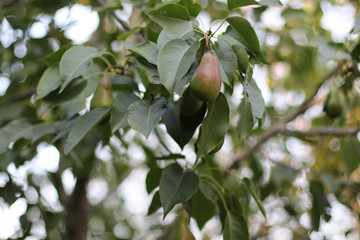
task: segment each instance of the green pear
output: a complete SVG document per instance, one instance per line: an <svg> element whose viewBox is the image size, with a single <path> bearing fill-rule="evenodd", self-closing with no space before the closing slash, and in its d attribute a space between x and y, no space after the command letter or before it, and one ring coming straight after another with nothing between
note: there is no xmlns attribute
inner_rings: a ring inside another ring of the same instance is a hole
<svg viewBox="0 0 360 240"><path fill-rule="evenodd" d="M187 88L184 92L181 99L180 100L179 105L180 109L180 113L185 116L192 116L199 112L203 104L203 102L194 97L191 93L191 92L190 88Z"/></svg>
<svg viewBox="0 0 360 240"><path fill-rule="evenodd" d="M328 95L327 99L325 102L323 110L327 115L328 117L332 118L336 118L342 115L342 111L343 113L342 106L337 88L332 88L329 94Z"/></svg>
<svg viewBox="0 0 360 240"><path fill-rule="evenodd" d="M104 77L104 78L100 80L96 89L93 97L90 104L90 108L92 109L100 107L107 106L112 107L113 103L113 99L112 92L111 84L110 80L106 77Z"/></svg>
<svg viewBox="0 0 360 240"><path fill-rule="evenodd" d="M221 79L219 67L217 59L215 55L211 50L207 50L203 56L200 64L193 75L190 81L190 85L191 93L198 99L205 102L212 101L216 99L220 92L221 84Z"/></svg>

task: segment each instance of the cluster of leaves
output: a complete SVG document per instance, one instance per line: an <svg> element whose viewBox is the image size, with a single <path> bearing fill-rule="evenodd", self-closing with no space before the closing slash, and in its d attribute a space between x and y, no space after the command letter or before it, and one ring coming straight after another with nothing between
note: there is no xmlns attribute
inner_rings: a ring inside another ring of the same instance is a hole
<svg viewBox="0 0 360 240"><path fill-rule="evenodd" d="M321 140L302 137L299 131L297 138L322 147L316 152L314 167L316 171L311 173L307 190L313 197L311 209L299 210L296 204L298 200L292 183L302 168L276 163L271 169L269 180L264 180L264 170L260 160L252 154L236 168L241 169L245 166L253 173L251 178L239 177L238 173L220 167L212 151L228 135L237 151L244 147L249 136L260 133L268 112L268 121L273 125L279 117L278 111L272 106L266 106L261 92L253 76L254 66L275 61L290 65L291 72L280 86L293 90L295 86L308 97L311 84L325 84L322 78L324 67L320 65L318 57L323 59L342 60L334 75L343 77L341 101L345 97L346 103L337 104L336 114L324 115L311 121L313 126L343 126L352 119L354 126L360 122L356 115L357 98L352 93L359 73L355 66L359 60L359 43L351 53L334 54L347 47L322 42L304 46L298 45L290 34L293 29L319 27L320 3L311 17L308 12L288 7L281 13L287 22L282 32L276 32L282 39L280 44L266 48L267 59L261 50L258 37L251 23L240 15L242 7L252 6L256 19L269 7L282 7L280 0L229 0L221 5L223 15L210 25L221 24L215 29L201 29L198 16L203 9L197 1L185 0L164 2L154 0L130 2L142 10L144 21L139 25L130 27L117 18L114 9L123 9L120 2L115 6L101 6L99 13L102 23L108 24L105 19L117 20L126 31L115 37L99 28L96 34L108 37L102 44L72 45L59 29L53 28L44 39L36 40L24 36L18 42L26 41L34 49L22 59L23 71L8 74L13 81L1 101L0 153L2 157L0 168L7 173L9 180L0 190L1 196L11 205L22 193L6 169L10 163L20 166L35 156L37 145L43 141L53 144L59 150L63 167L49 177L58 192L60 201L67 210L69 200L65 198L60 174L68 167L78 179L87 179L101 174L115 186L120 185L131 169L131 153L126 134L134 130L144 136L135 139L146 154L146 165L149 169L146 179L146 190L153 198L148 210L148 215L152 215L162 208L163 219L178 205L179 213L170 233L164 232L164 236L174 240L184 235L187 239L195 239L188 228L189 217L195 220L201 230L208 221L216 216L221 220L223 239L249 239L249 216L257 210L266 218L263 201L274 196L290 199L284 207L290 216L298 218L305 211L310 210L313 231L319 230L321 219L331 220L328 211L331 206L326 193L330 188L344 204L351 206L355 193L341 194L342 187L357 189L357 184L340 181L342 167L349 176L358 168L358 140L354 138L341 141L341 163L336 162L340 154L329 149L330 136ZM206 103L194 116L183 116L179 105L182 96L199 64L208 44L218 60L223 89L216 100ZM43 1L33 1L39 7L26 12L26 16L9 17L7 11L1 17L9 21L13 27L26 32L28 26L14 22L26 17L26 21L42 12L50 14L69 3L65 0L51 7ZM102 83L104 77L110 80L114 100L111 105L89 108L85 103ZM170 152L160 134L168 134L182 150L186 145L194 149L196 159L186 159L182 154ZM113 152L112 172L97 159L95 151L100 142L102 146L109 146ZM160 145L165 145L166 154L158 149L149 149L145 140L151 137L152 133L157 137ZM4 62L15 62L19 60L8 52L16 49L0 47ZM120 53L107 49L114 38L122 44L124 51ZM49 209L42 207L45 217L59 223L67 220L59 220L60 212L51 216ZM121 141L121 149L130 150L123 154L111 144L114 139ZM327 114L334 104L329 95L323 109ZM53 52L48 43L55 40L59 41L58 50ZM34 183L30 174L27 179L40 195L40 185ZM329 56L318 56L318 51L325 48L330 51ZM101 213L93 213L106 218L115 217L105 210ZM322 28L307 34L310 39L320 32L326 33ZM47 226L49 234L58 228L50 222ZM307 235L307 231L299 224L298 235ZM24 233L29 234L29 221L24 221ZM229 100L242 94L241 104ZM216 35L223 24L227 24L226 31ZM354 33L359 31L359 20L354 27ZM5 8L9 12L17 7L10 5ZM354 114L346 118L343 113L347 111ZM166 125L166 133L162 132L160 124ZM329 156L335 160L324 165ZM276 89L276 79L272 79L274 92ZM15 93L19 94L19 100L10 96ZM235 91L239 85L243 89L242 93ZM265 34L275 33L270 28ZM208 6L219 2L209 1ZM4 59L10 54L14 59ZM80 2L86 5L92 4L86 1ZM41 59L34 65L34 59ZM117 224L109 220L111 226ZM256 203L255 211L252 202Z"/></svg>

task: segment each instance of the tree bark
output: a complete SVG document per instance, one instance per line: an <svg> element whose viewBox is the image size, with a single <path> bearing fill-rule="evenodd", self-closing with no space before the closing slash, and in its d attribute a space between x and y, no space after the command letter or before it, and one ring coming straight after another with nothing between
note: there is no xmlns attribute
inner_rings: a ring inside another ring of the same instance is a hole
<svg viewBox="0 0 360 240"><path fill-rule="evenodd" d="M86 198L86 187L89 180L89 176L87 175L85 176L78 176L76 184L74 190L67 203L65 206L65 211L66 217L65 215L66 225L66 240L86 240L87 219L88 215L88 210Z"/></svg>

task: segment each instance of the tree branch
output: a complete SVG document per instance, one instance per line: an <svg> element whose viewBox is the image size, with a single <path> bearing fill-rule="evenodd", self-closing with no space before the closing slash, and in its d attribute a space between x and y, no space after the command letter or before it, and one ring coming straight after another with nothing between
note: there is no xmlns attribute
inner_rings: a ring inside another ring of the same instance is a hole
<svg viewBox="0 0 360 240"><path fill-rule="evenodd" d="M256 144L251 147L247 149L238 157L235 160L230 166L229 169L235 168L242 160L247 158L253 154L259 147L269 139L275 135L279 133L286 133L290 134L292 132L286 128L286 124L292 121L302 114L313 105L313 101L318 92L323 85L326 80L337 74L343 65L343 62L339 62L336 67L333 68L328 74L324 76L320 84L316 88L313 92L295 111L287 116L282 120L274 125L261 135ZM314 129L307 133L303 131L299 131L295 133L306 135L311 135L311 133L317 133L312 135L325 135L324 129L318 129L314 132ZM353 135L354 128L351 130L347 130L352 133L343 135L341 136L348 135ZM332 135L339 135L334 129L331 131ZM341 129L340 133L344 133L344 129ZM292 134L295 134L294 130ZM358 130L355 134L360 131Z"/></svg>

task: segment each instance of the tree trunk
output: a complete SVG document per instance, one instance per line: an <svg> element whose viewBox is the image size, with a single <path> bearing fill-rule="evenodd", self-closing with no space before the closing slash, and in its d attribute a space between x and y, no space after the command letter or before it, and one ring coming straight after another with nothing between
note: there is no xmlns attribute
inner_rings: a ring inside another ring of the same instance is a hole
<svg viewBox="0 0 360 240"><path fill-rule="evenodd" d="M76 183L75 188L66 205L65 213L66 225L66 240L86 240L87 218L88 216L86 196L86 187L89 180L89 175L86 176L79 176Z"/></svg>

